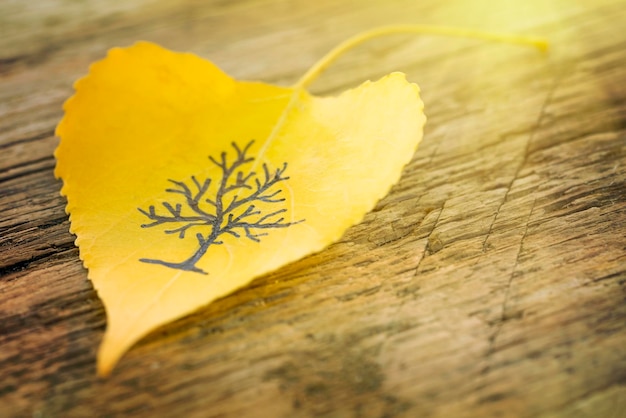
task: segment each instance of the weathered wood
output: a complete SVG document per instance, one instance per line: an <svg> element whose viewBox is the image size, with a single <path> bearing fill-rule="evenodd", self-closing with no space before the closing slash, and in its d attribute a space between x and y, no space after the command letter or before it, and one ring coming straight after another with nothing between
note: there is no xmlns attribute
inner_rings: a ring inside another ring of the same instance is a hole
<svg viewBox="0 0 626 418"><path fill-rule="evenodd" d="M128 416L262 417L463 417L626 417L626 40L624 3L618 0L497 2L331 1L164 1L54 2L0 2L0 326L0 417ZM360 30L394 22L446 24L543 35L553 42L548 56L529 49L458 39L399 36L376 40L347 54L312 87L316 93L332 94L397 69L421 86L428 119L425 139L400 181L372 213L327 249L255 281L249 286L149 335L124 357L108 380L95 377L95 353L105 326L105 312L80 263L53 171L54 128L62 114L62 101L72 94L71 84L111 47L145 39L210 58L235 77L287 84L294 81L327 49Z"/></svg>

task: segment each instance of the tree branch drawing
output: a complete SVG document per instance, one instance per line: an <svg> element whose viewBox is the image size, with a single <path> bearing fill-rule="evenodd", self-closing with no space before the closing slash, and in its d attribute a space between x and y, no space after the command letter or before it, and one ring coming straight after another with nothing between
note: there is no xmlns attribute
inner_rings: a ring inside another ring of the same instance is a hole
<svg viewBox="0 0 626 418"><path fill-rule="evenodd" d="M235 238L245 238L257 242L272 229L285 228L304 221L286 222L283 214L288 210L283 208L264 213L255 206L255 202L278 204L286 200L280 197L282 190L276 189L276 185L289 179L285 174L287 162L280 168L271 171L266 164L262 164L263 172L260 176L252 170L246 174L243 167L255 160L247 154L255 141L251 141L242 149L235 142L231 144L236 154L233 162L228 162L227 152L222 152L219 161L210 155L209 160L223 172L214 197L207 197L212 178L201 181L192 175L191 182L168 180L173 186L165 191L182 197L182 203L161 202L165 211L158 212L154 205L149 206L148 210L137 209L152 222L140 225L143 229L160 226L169 227L163 231L167 234L177 234L179 239L185 239L187 231L194 230L205 232L196 232L197 250L187 259L181 262L173 262L155 259L140 258L140 262L163 265L170 268L205 274L209 274L197 266L198 261L204 256L211 246L223 244L222 236L229 235Z"/></svg>

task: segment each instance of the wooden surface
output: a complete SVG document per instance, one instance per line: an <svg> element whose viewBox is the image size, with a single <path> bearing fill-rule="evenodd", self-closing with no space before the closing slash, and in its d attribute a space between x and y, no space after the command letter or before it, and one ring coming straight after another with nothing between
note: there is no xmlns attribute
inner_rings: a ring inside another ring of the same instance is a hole
<svg viewBox="0 0 626 418"><path fill-rule="evenodd" d="M622 1L531 0L523 2L461 1L291 1L269 0L245 1L0 1L0 417L166 416L214 417L626 417L626 29L626 4ZM528 48L458 39L398 36L375 40L347 54L312 86L316 94L332 94L398 69L421 86L428 120L424 141L400 181L385 199L339 242L316 254L286 267L188 317L157 330L128 352L108 380L95 377L95 353L105 327L105 312L80 263L53 171L54 129L62 114L62 102L72 94L72 81L86 73L89 63L103 57L108 48L144 39L209 58L235 77L289 85L332 46L358 31L396 22L442 24L540 35L549 38L553 48L547 56Z"/></svg>

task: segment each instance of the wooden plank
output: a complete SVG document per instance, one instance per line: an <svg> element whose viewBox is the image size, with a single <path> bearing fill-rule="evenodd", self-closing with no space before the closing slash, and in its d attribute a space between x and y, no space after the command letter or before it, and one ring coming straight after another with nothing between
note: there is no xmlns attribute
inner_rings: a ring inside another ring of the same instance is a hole
<svg viewBox="0 0 626 418"><path fill-rule="evenodd" d="M134 416L411 417L419 416L626 417L626 293L626 34L623 30L626 12L622 1L441 2L437 1L286 1L278 0L169 2L161 0L62 2L0 2L0 385L0 417ZM444 24L537 34L550 38L553 50L545 57L530 49L467 40L401 36L375 40L348 53L313 86L314 93L332 94L398 69L420 85L429 119L423 144L390 194L340 241L325 250L257 280L244 289L149 335L127 354L108 380L95 377L95 353L106 324L105 312L80 263L53 171L54 129L74 80L109 48L145 39L209 58L236 77L289 85L329 48L358 31L393 22Z"/></svg>

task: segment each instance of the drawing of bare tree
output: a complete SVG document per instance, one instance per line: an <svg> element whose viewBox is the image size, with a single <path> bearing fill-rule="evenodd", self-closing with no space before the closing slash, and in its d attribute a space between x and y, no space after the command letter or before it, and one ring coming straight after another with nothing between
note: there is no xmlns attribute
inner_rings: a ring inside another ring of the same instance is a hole
<svg viewBox="0 0 626 418"><path fill-rule="evenodd" d="M289 222L282 216L287 210L283 208L264 214L255 206L255 202L278 204L286 200L280 197L282 191L274 186L289 179L285 174L287 163L283 164L282 168L270 170L266 164L262 164L263 172L260 177L254 172L244 173L243 167L255 160L247 155L254 141L250 141L243 149L233 142L232 146L236 154L234 161L228 162L227 153L223 151L219 161L210 155L209 160L222 171L215 197L206 197L212 181L210 177L201 182L193 175L190 182L168 180L175 186L165 190L169 193L182 196L183 203L162 202L165 212L159 214L153 204L146 210L137 208L152 222L140 225L144 228L163 226L170 226L164 232L168 234L178 234L179 239L184 239L189 230L205 231L196 233L198 248L189 258L181 262L173 262L155 259L141 258L141 262L162 265L171 268L205 274L209 274L196 265L212 245L222 245L222 236L229 235L235 238L246 238L260 243L260 237L268 235L268 229L285 228L303 221Z"/></svg>

